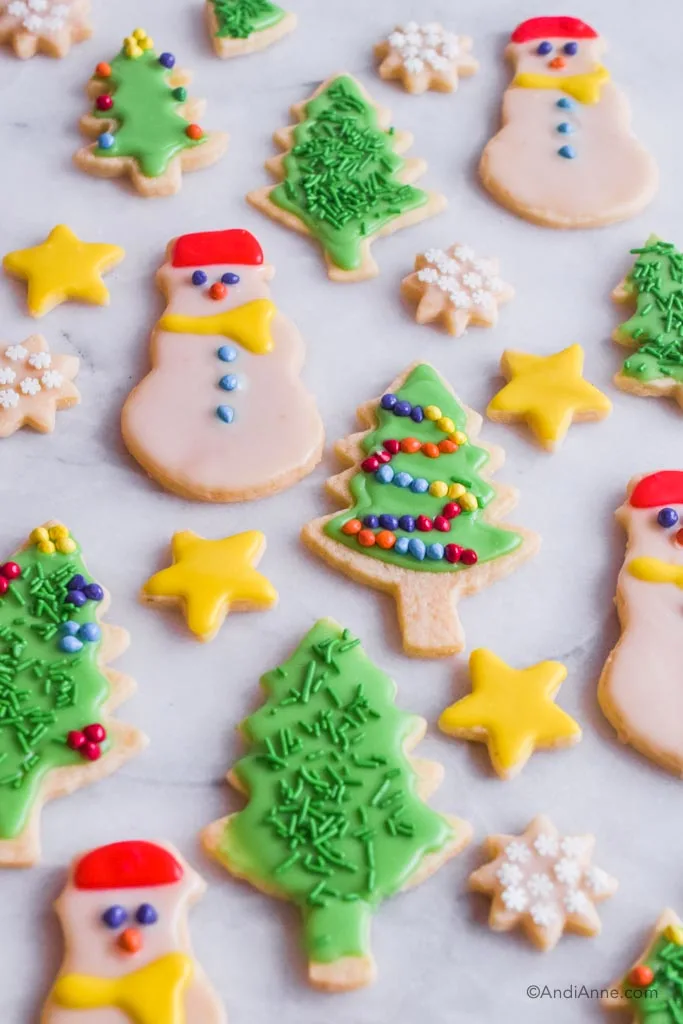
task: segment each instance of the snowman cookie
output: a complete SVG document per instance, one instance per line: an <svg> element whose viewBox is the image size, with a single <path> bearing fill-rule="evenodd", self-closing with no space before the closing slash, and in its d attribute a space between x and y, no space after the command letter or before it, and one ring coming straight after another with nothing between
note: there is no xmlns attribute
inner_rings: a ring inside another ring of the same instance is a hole
<svg viewBox="0 0 683 1024"><path fill-rule="evenodd" d="M575 17L535 17L515 28L505 54L515 66L515 75L503 98L501 131L486 145L479 166L483 184L499 203L523 217L538 224L560 228L599 226L635 216L652 200L658 184L658 171L652 158L631 132L628 103L600 61L605 45L593 28Z"/></svg>
<svg viewBox="0 0 683 1024"><path fill-rule="evenodd" d="M66 948L63 963L43 1011L40 1024L102 1024L127 1020L139 1024L226 1024L224 1009L200 966L193 958L187 927L187 909L202 896L206 885L170 844L125 840L95 849L75 860L66 886L55 905L64 931Z"/></svg>
<svg viewBox="0 0 683 1024"><path fill-rule="evenodd" d="M22 59L29 59L39 52L55 57L67 56L72 44L82 42L92 36L92 26L90 22L91 0L0 0L0 43L10 42L16 55Z"/></svg>
<svg viewBox="0 0 683 1024"><path fill-rule="evenodd" d="M229 502L261 497L289 487L310 472L321 458L324 439L323 426L313 398L299 380L305 349L297 329L271 302L269 284L275 270L265 262L259 241L244 229L187 234L172 241L156 280L169 302L151 337L151 371L130 394L122 411L122 435L131 454L160 485L182 496L204 501Z"/></svg>
<svg viewBox="0 0 683 1024"><path fill-rule="evenodd" d="M599 681L598 698L603 712L616 730L620 739L676 775L683 776L683 695L679 682L678 667L683 657L683 522L683 470L666 470L635 479L629 483L627 501L617 510L616 518L627 531L626 558L618 579L616 601L622 632L619 642L609 656Z"/></svg>

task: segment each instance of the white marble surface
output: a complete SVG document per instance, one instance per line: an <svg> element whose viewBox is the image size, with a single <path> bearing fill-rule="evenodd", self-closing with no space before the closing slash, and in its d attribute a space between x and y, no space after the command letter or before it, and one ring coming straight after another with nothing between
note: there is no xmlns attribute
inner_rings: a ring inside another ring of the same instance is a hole
<svg viewBox="0 0 683 1024"><path fill-rule="evenodd" d="M32 526L54 515L66 521L81 540L92 570L114 594L110 619L129 628L133 645L119 664L138 679L139 691L120 714L150 734L149 751L107 781L49 806L43 816L44 857L39 868L0 874L0 1020L5 1024L34 1022L58 964L61 939L50 908L71 857L84 848L128 836L165 837L176 843L209 880L209 892L192 916L197 955L224 996L232 1024L397 1024L471 1022L582 1022L601 1018L591 1000L530 1001L524 993L529 984L600 986L627 967L663 905L682 908L680 783L619 744L596 706L596 678L618 631L612 601L624 540L611 516L632 473L681 464L682 414L666 402L627 397L609 383L622 354L608 339L617 318L608 293L629 264L628 250L654 230L683 245L678 127L682 95L676 0L653 0L627 15L622 0L585 0L576 13L597 25L612 45L605 62L631 95L637 132L659 159L663 183L654 205L639 219L601 231L566 234L533 227L497 208L478 187L474 173L480 149L495 125L507 72L500 59L507 32L524 17L544 10L515 0L479 0L469 8L437 0L426 6L403 0L296 0L300 29L263 55L223 63L214 58L206 37L200 0L94 0L96 37L62 61L37 58L23 65L7 52L0 54L0 251L33 245L61 220L87 239L121 243L129 255L108 280L113 300L109 310L64 305L40 323L54 348L80 355L83 404L61 415L54 436L23 432L0 445L1 549L9 553ZM151 282L168 239L183 231L243 225L257 232L277 270L273 298L300 326L309 347L305 378L320 400L330 442L355 429L354 409L415 358L432 360L470 405L482 410L495 388L499 355L506 346L546 353L578 340L586 347L587 376L614 398L614 414L604 424L576 426L559 454L551 457L534 446L526 432L485 423L485 437L506 446L508 461L499 477L522 490L515 520L544 534L542 554L508 580L461 604L469 648L485 644L516 665L558 657L570 668L559 702L585 726L584 742L570 751L536 755L514 783L493 777L483 748L449 740L433 727L439 711L466 687L464 659L433 663L403 657L391 602L330 572L298 543L300 524L329 507L321 485L335 464L332 455L297 488L249 506L211 507L183 502L157 489L128 457L118 435L122 399L146 368L148 334L162 306ZM360 634L370 655L398 680L400 705L425 715L431 726L420 753L443 761L447 776L434 805L472 820L478 842L490 831L517 831L538 811L550 812L563 830L598 833L598 863L621 879L621 891L602 908L603 934L596 941L567 937L552 954L541 956L519 936L493 936L486 927L487 901L464 892L465 877L480 860L476 843L419 890L384 905L373 927L380 979L372 989L348 996L320 996L305 986L296 915L210 865L198 849L198 829L238 804L222 779L240 749L234 726L258 702L258 676L282 659L319 614L330 614ZM248 188L267 180L262 167L274 129L288 122L288 105L307 96L321 79L342 68L356 74L393 112L396 125L415 132L414 152L430 161L425 183L446 193L451 203L444 215L375 245L382 276L351 287L329 283L315 247L258 215L242 199ZM210 99L204 124L230 131L230 152L216 167L187 177L180 196L144 201L117 184L89 178L71 167L85 82L95 61L112 57L124 35L139 23L196 72L194 92ZM141 582L165 561L171 532L188 527L213 537L256 526L266 531L270 544L262 566L282 594L276 612L234 616L210 646L188 639L178 615L143 608L136 599ZM418 250L459 240L501 258L503 274L518 290L495 330L472 329L460 342L415 324L398 299L398 285ZM441 21L474 36L482 70L454 96L413 97L377 79L370 47L401 18ZM0 279L0 337L18 343L36 326L25 314L23 287Z"/></svg>

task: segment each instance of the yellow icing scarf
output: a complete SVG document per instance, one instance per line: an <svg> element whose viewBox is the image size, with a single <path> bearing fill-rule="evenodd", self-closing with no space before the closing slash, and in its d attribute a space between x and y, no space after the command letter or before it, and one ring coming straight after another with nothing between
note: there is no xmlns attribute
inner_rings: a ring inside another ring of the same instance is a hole
<svg viewBox="0 0 683 1024"><path fill-rule="evenodd" d="M517 74L513 80L512 86L534 89L556 89L566 93L578 101L585 104L596 104L600 98L601 87L611 78L605 66L599 65L595 71L579 75L561 77L529 72Z"/></svg>
<svg viewBox="0 0 683 1024"><path fill-rule="evenodd" d="M643 581L658 583L672 583L683 589L683 566L668 563L656 558L643 556L633 559L627 566L629 574Z"/></svg>
<svg viewBox="0 0 683 1024"><path fill-rule="evenodd" d="M171 953L130 974L115 978L103 978L88 975L68 974L58 979L52 993L52 999L58 1006L77 1010L117 1007L136 1024L186 1024L184 996L193 974L193 963L189 957L180 953Z"/></svg>
<svg viewBox="0 0 683 1024"><path fill-rule="evenodd" d="M178 333L209 335L223 335L236 341L254 354L267 354L273 350L274 344L269 326L276 311L275 303L266 299L257 299L228 311L213 315L196 317L173 314L163 316L158 325L161 330Z"/></svg>

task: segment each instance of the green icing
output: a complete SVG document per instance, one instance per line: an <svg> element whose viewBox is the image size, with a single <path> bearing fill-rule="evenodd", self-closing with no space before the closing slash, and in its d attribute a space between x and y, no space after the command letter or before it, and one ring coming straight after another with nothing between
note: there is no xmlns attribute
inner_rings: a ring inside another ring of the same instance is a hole
<svg viewBox="0 0 683 1024"><path fill-rule="evenodd" d="M652 236L643 248L631 250L638 257L626 280L626 289L636 301L636 313L618 328L619 340L632 341L639 350L624 361L623 371L625 375L645 382L665 378L683 381L683 254L672 245Z"/></svg>
<svg viewBox="0 0 683 1024"><path fill-rule="evenodd" d="M402 452L392 458L391 467L396 472L408 472L411 476L462 484L478 499L479 508L473 512L463 512L452 521L449 533L437 531L407 533L400 529L392 531L398 537L417 537L425 543L454 544L477 551L479 562L489 561L514 551L521 543L520 535L482 521L484 510L495 495L495 489L478 474L490 458L487 450L468 443L451 454L441 454L438 459L431 459L419 452L413 455ZM440 498L379 482L374 475L360 470L349 482L354 505L329 521L324 528L327 535L355 551L391 564L419 571L438 573L467 571L465 564L430 560L418 561L408 553L404 555L375 546L362 548L355 537L344 534L341 527L349 520L371 514L411 515L416 518L422 513L432 519L440 513L448 498ZM432 367L424 364L414 369L396 394L399 399L421 406L435 405L454 422L456 430L465 431L466 413ZM364 451L370 453L380 448L385 440L414 437L421 441L438 443L445 436L432 421L425 419L418 424L408 417L398 417L377 405L378 428L367 435L363 442Z"/></svg>
<svg viewBox="0 0 683 1024"><path fill-rule="evenodd" d="M235 873L297 904L303 913L305 945L312 962L331 962L345 956L367 955L371 914L380 902L401 888L428 854L441 850L452 838L452 828L444 817L429 808L417 795L417 776L402 747L415 728L416 718L399 710L394 703L396 684L369 661L356 639L331 620L320 620L285 663L261 678L268 699L240 728L249 746L248 754L237 762L233 771L249 795L248 807L231 817L219 846Z"/></svg>
<svg viewBox="0 0 683 1024"><path fill-rule="evenodd" d="M91 582L78 548L73 554L42 554L32 545L11 558L22 567L22 575L11 583L8 592L0 598L0 839L17 837L27 824L42 783L50 769L83 764L82 756L65 745L68 732L101 720L103 706L109 695L109 683L97 664L100 642L85 643L81 651L70 655L58 650L59 624L68 619L82 624L96 621L97 602L89 601L80 610L65 602L68 581L78 573Z"/></svg>
<svg viewBox="0 0 683 1024"><path fill-rule="evenodd" d="M638 963L649 966L654 971L654 978L650 986L641 989L629 981L628 977L623 980L623 989L637 1024L683 1024L683 946L670 941L662 933L645 958Z"/></svg>
<svg viewBox="0 0 683 1024"><path fill-rule="evenodd" d="M108 150L96 145L93 153L100 158L129 157L137 161L143 174L148 177L158 177L164 174L173 158L185 149L202 144L207 139L191 140L186 133L189 122L177 112L183 101L176 97L168 79L171 72L162 66L153 50L148 50L138 57L129 57L123 49L111 63L111 75L106 81L110 88L113 99L113 107L107 111L92 110L95 117L116 121L118 126L113 129L114 143Z"/></svg>
<svg viewBox="0 0 683 1024"><path fill-rule="evenodd" d="M284 158L285 179L271 191L270 197L273 203L300 219L319 242L332 263L346 271L357 269L362 261L361 242L401 215L427 203L428 193L398 180L406 161L394 151L393 130L385 131L379 127L375 106L367 101L352 78L341 76L333 80L326 89L305 105L306 119L294 127L294 144Z"/></svg>
<svg viewBox="0 0 683 1024"><path fill-rule="evenodd" d="M279 23L284 17L286 12L281 8L268 0L209 0L213 5L218 25L217 37L224 37L240 39L245 39L254 33L263 31Z"/></svg>

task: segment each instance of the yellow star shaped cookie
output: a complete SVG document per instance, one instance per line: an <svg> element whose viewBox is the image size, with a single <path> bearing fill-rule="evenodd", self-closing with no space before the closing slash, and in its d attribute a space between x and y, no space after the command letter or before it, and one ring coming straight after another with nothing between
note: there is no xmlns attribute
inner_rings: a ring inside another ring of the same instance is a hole
<svg viewBox="0 0 683 1024"><path fill-rule="evenodd" d="M206 540L190 530L174 533L172 540L173 565L153 575L143 586L142 599L155 603L182 604L188 627L201 641L209 641L215 636L230 610L260 610L269 608L277 602L278 595L271 583L255 569L265 549L267 539L260 531L249 531L219 540Z"/></svg>
<svg viewBox="0 0 683 1024"><path fill-rule="evenodd" d="M491 762L496 772L503 778L511 778L521 770L535 749L571 745L581 739L581 728L568 714L555 705L554 699L567 674L565 666L555 661L545 661L522 670L517 670L509 666L490 650L478 649L471 653L469 664L472 683L472 693L447 708L441 715L438 723L441 730L453 736L487 743Z"/></svg>
<svg viewBox="0 0 683 1024"><path fill-rule="evenodd" d="M576 344L547 357L509 350L503 353L501 364L502 373L510 382L494 396L487 409L489 419L507 423L524 419L544 448L552 452L564 438L572 421L602 420L610 413L612 405L608 397L583 378L584 351L580 345Z"/></svg>
<svg viewBox="0 0 683 1024"><path fill-rule="evenodd" d="M102 274L112 268L124 258L125 252L121 247L104 243L89 243L81 241L66 225L58 225L50 233L45 241L35 247L11 252L4 257L3 266L6 273L28 281L27 305L30 315L39 318L67 300L73 299L97 305L109 305L109 293L102 279Z"/></svg>

